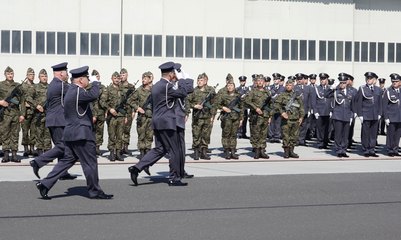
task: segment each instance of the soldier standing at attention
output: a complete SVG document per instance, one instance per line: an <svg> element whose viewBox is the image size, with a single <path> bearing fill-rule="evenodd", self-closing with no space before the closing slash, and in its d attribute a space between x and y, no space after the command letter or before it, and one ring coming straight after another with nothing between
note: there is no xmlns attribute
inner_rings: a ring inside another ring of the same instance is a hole
<svg viewBox="0 0 401 240"><path fill-rule="evenodd" d="M48 87L46 99L46 120L45 125L49 129L54 146L53 148L29 162L32 167L34 173L39 179L39 169L52 161L57 157L59 161L64 155L65 147L63 137L64 133L64 129L66 122L64 116L64 97L70 85L67 83L68 77L67 67L68 63L64 62L59 64L52 66L54 77ZM76 176L71 175L66 171L65 174L59 178L61 180L71 180L76 178Z"/></svg>
<svg viewBox="0 0 401 240"><path fill-rule="evenodd" d="M244 107L243 110L243 120L241 125L238 129L238 134L239 138L245 139L249 139L250 138L246 135L247 131L247 125L249 114L249 109L248 109ZM246 87L246 81L247 77L245 76L240 76L239 78L240 86L237 87L236 90L242 97L250 91L250 89L247 85Z"/></svg>
<svg viewBox="0 0 401 240"><path fill-rule="evenodd" d="M100 145L104 144L103 143L104 129L105 118L107 107L107 93L106 88L102 83L101 85L100 75L98 71L96 70L92 70L92 73L90 78L96 78L96 80L100 82L100 87L99 98L94 102L93 103L93 119L96 136L96 153L99 157L101 154L100 149Z"/></svg>
<svg viewBox="0 0 401 240"><path fill-rule="evenodd" d="M28 68L26 73L26 77L21 87L22 99L22 103L24 106L24 110L23 114L25 119L23 123L21 123L22 133L22 144L24 148L23 156L26 157L34 155L38 156L36 150L35 152L34 146L36 141L35 136L35 130L36 126L33 121L34 115L35 110L33 105L34 103L35 86L34 82L35 74L34 70L32 68Z"/></svg>
<svg viewBox="0 0 401 240"><path fill-rule="evenodd" d="M307 146L306 139L307 129L308 131L309 126L308 117L310 116L312 93L314 89L313 89L308 85L307 84L308 80L308 76L302 73L297 73L295 76L298 82L298 83L294 88L295 92L296 91L303 101L304 111L305 116L302 118L303 120L300 127L298 144L301 146Z"/></svg>
<svg viewBox="0 0 401 240"><path fill-rule="evenodd" d="M108 86L106 90L107 94L107 103L108 109L107 114L108 136L108 149L110 152L109 161L123 161L121 154L121 150L123 149L124 145L123 137L124 125L127 121L127 111L123 105L121 109L119 106L123 100L124 96L123 87L119 85L121 84L119 72L114 72L111 77L112 83Z"/></svg>
<svg viewBox="0 0 401 240"><path fill-rule="evenodd" d="M378 130L378 134L381 135L386 135L385 128L386 128L385 119L382 117L379 122ZM380 78L378 79L380 90L381 88L383 95L385 91L386 90L385 85L385 83L386 79L384 78Z"/></svg>
<svg viewBox="0 0 401 240"><path fill-rule="evenodd" d="M366 157L372 156L377 158L378 156L375 152L375 148L377 140L377 136L378 122L380 120L382 112L382 91L379 87L374 85L374 83L378 77L375 73L371 72L366 72L365 75L366 85L362 85L358 90L356 97L356 111L362 125L361 132L361 139L363 154Z"/></svg>
<svg viewBox="0 0 401 240"><path fill-rule="evenodd" d="M281 117L279 113L274 113L272 116L269 127L269 131L270 141L272 143L280 143L281 133ZM285 91L285 88L281 85L279 84L281 79L281 74L277 73L273 73L272 75L273 79L273 83L274 84L270 85L270 89L272 97L272 103L274 103L274 101L279 95Z"/></svg>
<svg viewBox="0 0 401 240"><path fill-rule="evenodd" d="M14 73L13 68L7 67L4 72L5 77L4 81L0 82L0 105L3 109L0 121L1 127L0 131L2 140L2 147L4 152L4 156L2 160L3 163L11 161L14 162L20 162L17 156L18 145L20 124L24 121L23 110L25 106L21 106L22 98L20 88L22 86L14 81ZM11 150L12 155L10 160L9 154Z"/></svg>
<svg viewBox="0 0 401 240"><path fill-rule="evenodd" d="M128 149L128 148L130 141L130 136L133 119L135 115L135 111L131 110L129 105L124 106L127 108L127 112L131 113L132 111L132 114L127 114L126 116L126 120L124 121L123 130L123 138L122 136L123 144L123 148L121 149L123 154L129 154ZM135 86L132 84L128 82L128 74L127 69L123 68L120 71L120 76L121 82L120 87L122 87L122 89L123 97L127 99L124 100L127 101L130 96L129 97L127 93L130 89L130 93L131 92L135 91Z"/></svg>
<svg viewBox="0 0 401 240"><path fill-rule="evenodd" d="M149 151L150 151L153 140L153 130L151 125L152 119L152 110L151 91L153 84L154 75L149 71L142 74L142 85L132 95L128 101L128 104L132 107L133 111L137 113L137 122L136 126L137 130L138 138L137 146L140 153L138 158L140 159Z"/></svg>
<svg viewBox="0 0 401 240"><path fill-rule="evenodd" d="M221 95L216 104L218 109L221 109L221 114L220 116L222 132L221 140L224 151L224 155L225 159L237 159L239 158L237 154L235 154L236 150L237 143L236 134L238 127L242 124L243 116L243 105L241 99L241 95L235 91L235 85L233 81L229 81L226 85L227 93Z"/></svg>
<svg viewBox="0 0 401 240"><path fill-rule="evenodd" d="M90 89L87 89L89 82L88 66L84 66L70 71L72 76L71 80L72 82L65 96L64 102L65 106L64 114L66 123L64 131L65 151L65 155L54 167L47 177L36 184L42 199L49 200L48 192L54 185L62 174L74 165L77 160L79 160L87 182L87 189L89 193L89 198L94 199L111 199L114 195L105 194L99 185L98 166L96 152L95 134L93 130L92 113L90 103L96 100L99 96L99 87L100 83L95 78Z"/></svg>
<svg viewBox="0 0 401 240"><path fill-rule="evenodd" d="M33 121L36 127L36 131L35 135L37 151L39 156L52 147L51 140L51 136L49 130L45 125L46 117L46 97L48 86L48 78L47 73L45 69L41 69L39 73L39 83L35 85L35 92L34 99L35 105L34 107L35 111L35 115Z"/></svg>
<svg viewBox="0 0 401 240"><path fill-rule="evenodd" d="M401 99L400 91L401 81L401 75L394 73L390 75L392 84L391 87L387 88L384 93L383 98L383 116L385 123L387 126L386 146L387 148L388 154L390 157L399 156L401 155L398 152L400 139L401 135L401 103L400 105Z"/></svg>
<svg viewBox="0 0 401 240"><path fill-rule="evenodd" d="M206 73L202 73L203 78L204 78L206 83L205 86L205 90L208 92L212 92L212 96L213 95L210 100L210 104L212 105L211 112L212 116L211 117L211 121L207 130L204 135L205 135L204 138L207 146L211 145L210 144L210 139L213 127L213 123L215 118L216 110L213 104L216 97L216 89L217 85L214 87L208 85L208 76ZM211 153L211 151L208 147L207 149L207 153Z"/></svg>
<svg viewBox="0 0 401 240"><path fill-rule="evenodd" d="M250 138L252 146L255 151L254 159L264 158L267 159L270 157L265 153L266 143L266 138L268 130L268 125L270 120L271 102L271 93L264 88L264 79L263 75L255 75L256 82L256 86L244 99L245 104L250 107L250 126L251 138Z"/></svg>
<svg viewBox="0 0 401 240"><path fill-rule="evenodd" d="M356 95L358 90L354 87L353 86L353 82L354 78L353 76L346 73L340 73L340 77L342 75L344 75L348 77L347 86L347 90L351 92L354 97L353 99L354 103L354 107L353 112L354 110L353 120L351 124L348 139L348 148L351 149L353 148L353 143L355 143L354 139L353 141L354 132L355 120L356 116L355 101L355 97Z"/></svg>
<svg viewBox="0 0 401 240"><path fill-rule="evenodd" d="M312 101L311 103L311 108L310 113L311 113L308 120L309 122L309 127L306 140L311 140L312 138L316 138L316 119L314 115L313 108L314 107ZM309 85L312 90L312 93L315 89L316 85L316 81L317 75L315 74L311 74L307 77L309 77Z"/></svg>
<svg viewBox="0 0 401 240"><path fill-rule="evenodd" d="M274 112L279 112L282 118L281 122L282 130L283 144L284 154L284 158L296 158L300 157L294 152L295 145L298 140L299 136L300 125L302 122L304 115L305 117L304 110L303 101L299 94L293 90L294 86L294 77L289 77L285 85L286 91L278 96L274 103Z"/></svg>

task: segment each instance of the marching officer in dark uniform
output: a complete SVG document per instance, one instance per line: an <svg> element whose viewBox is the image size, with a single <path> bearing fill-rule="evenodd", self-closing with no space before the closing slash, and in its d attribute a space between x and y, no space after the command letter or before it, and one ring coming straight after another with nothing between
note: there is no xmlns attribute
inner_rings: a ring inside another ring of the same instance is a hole
<svg viewBox="0 0 401 240"><path fill-rule="evenodd" d="M302 122L300 127L298 144L301 146L307 146L306 139L305 141L306 137L307 131L309 127L308 116L310 115L311 105L312 93L313 89L308 85L306 85L308 77L308 76L302 73L297 73L295 76L297 80L297 85L294 87L295 93L296 91L303 101L304 112L305 116L302 118Z"/></svg>
<svg viewBox="0 0 401 240"><path fill-rule="evenodd" d="M47 177L36 184L43 199L49 200L48 192L54 185L62 174L74 165L79 158L80 163L86 179L90 199L111 199L114 195L105 194L99 185L98 166L97 161L95 136L92 119L92 113L90 103L96 100L99 95L99 88L100 82L94 79L91 89L86 90L89 84L89 79L88 66L70 70L72 82L65 96L64 100L65 112L64 110L65 122L64 134L65 150L65 155L54 167Z"/></svg>
<svg viewBox="0 0 401 240"><path fill-rule="evenodd" d="M274 113L272 116L269 126L269 132L270 142L273 143L280 143L281 133L281 118L280 113ZM284 86L280 85L280 83L282 75L278 73L273 73L272 75L273 79L273 83L270 87L271 96L272 100L272 104L274 104L274 100L282 93L286 90L285 89Z"/></svg>
<svg viewBox="0 0 401 240"><path fill-rule="evenodd" d="M242 124L239 128L238 130L238 134L239 138L248 139L250 138L246 135L247 131L247 125L249 114L249 109L248 109L244 107L243 114L243 119ZM240 76L239 78L240 86L238 86L236 90L241 96L245 96L250 90L250 88L249 87L245 85L247 77L245 76Z"/></svg>
<svg viewBox="0 0 401 240"><path fill-rule="evenodd" d="M392 84L390 88L385 89L383 96L383 117L384 121L387 126L386 146L388 151L388 155L392 157L401 155L398 152L400 139L401 135L401 97L400 93L401 79L401 75L394 73L390 75Z"/></svg>
<svg viewBox="0 0 401 240"><path fill-rule="evenodd" d="M374 85L374 83L378 77L375 73L371 72L367 72L363 75L365 76L366 84L359 87L356 97L356 111L359 118L362 124L361 135L361 139L363 154L366 157L372 156L377 158L378 156L375 152L375 148L377 140L377 136L378 122L380 120L382 112L382 91L379 87Z"/></svg>

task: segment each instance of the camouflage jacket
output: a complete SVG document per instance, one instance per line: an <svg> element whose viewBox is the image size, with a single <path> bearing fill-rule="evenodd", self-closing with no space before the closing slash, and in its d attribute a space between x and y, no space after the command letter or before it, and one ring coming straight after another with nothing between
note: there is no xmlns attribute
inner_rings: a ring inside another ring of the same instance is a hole
<svg viewBox="0 0 401 240"><path fill-rule="evenodd" d="M92 113L93 111L93 116L97 117L101 117L104 116L108 108L107 99L108 97L106 88L104 85L100 84L99 92L99 96L97 100L93 102L93 106Z"/></svg>
<svg viewBox="0 0 401 240"><path fill-rule="evenodd" d="M22 95L21 102L21 106L20 106L22 113L23 116L31 115L34 114L35 110L35 104L34 100L35 90L35 85L37 84L31 83L27 80L28 81L23 82L21 88L21 97Z"/></svg>
<svg viewBox="0 0 401 240"><path fill-rule="evenodd" d="M255 116L259 115L256 111L258 108L262 110L263 114L259 116L268 117L272 116L271 115L272 103L271 92L266 90L264 88L260 90L256 88L254 88L244 97L244 101L247 106L249 107L250 111L251 114Z"/></svg>
<svg viewBox="0 0 401 240"><path fill-rule="evenodd" d="M151 117L152 115L152 107L151 94L151 90L147 89L142 86L141 86L134 92L128 100L128 103L132 110L136 112L139 107L143 108L146 117ZM138 113L138 117L143 115L140 113Z"/></svg>
<svg viewBox="0 0 401 240"><path fill-rule="evenodd" d="M220 119L222 120L226 119L237 120L237 119L242 120L243 118L244 113L243 108L243 102L241 98L241 94L240 94L236 92L230 94L227 92L221 95L221 96L216 103L216 105L218 109L222 109L223 107L227 107L232 111L229 113L225 112L222 110L221 111Z"/></svg>
<svg viewBox="0 0 401 240"><path fill-rule="evenodd" d="M203 91L198 87L196 87L192 93L187 96L187 102L186 106L187 106L191 109L193 109L193 117L195 117L201 119L210 118L216 114L216 109L213 105L212 103L214 98L216 94L214 88L210 86L205 86ZM199 110L200 109L194 109L194 106L203 103L203 109Z"/></svg>
<svg viewBox="0 0 401 240"><path fill-rule="evenodd" d="M107 94L107 111L110 117L111 115L109 112L110 109L114 109L118 112L117 117L126 117L128 112L127 104L126 104L119 109L117 108L121 105L120 104L124 99L125 95L123 91L123 88L120 86L117 87L112 84L111 84L106 88Z"/></svg>
<svg viewBox="0 0 401 240"><path fill-rule="evenodd" d="M21 91L16 91L14 95L10 98L11 93L14 89L15 88L19 86L19 83L12 81L5 80L0 82L0 100L9 100L9 106L5 108L3 114L6 115L17 116L21 116L23 112L25 112L23 108L20 112L20 107L22 99L21 95Z"/></svg>
<svg viewBox="0 0 401 240"><path fill-rule="evenodd" d="M288 120L298 120L304 117L305 111L304 113L304 108L302 98L294 91L290 91L292 92L285 91L277 97L274 103L274 112L281 114L285 112L288 114Z"/></svg>

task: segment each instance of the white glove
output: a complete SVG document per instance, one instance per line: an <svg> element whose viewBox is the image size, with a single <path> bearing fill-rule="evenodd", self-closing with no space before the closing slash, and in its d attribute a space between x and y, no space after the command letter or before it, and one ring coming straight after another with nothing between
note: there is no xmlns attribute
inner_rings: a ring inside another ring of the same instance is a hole
<svg viewBox="0 0 401 240"><path fill-rule="evenodd" d="M358 117L357 116L357 113L354 113L354 118Z"/></svg>
<svg viewBox="0 0 401 240"><path fill-rule="evenodd" d="M381 118L381 115L378 115L378 120L382 119Z"/></svg>
<svg viewBox="0 0 401 240"><path fill-rule="evenodd" d="M319 117L319 113L315 113L314 115L317 120Z"/></svg>
<svg viewBox="0 0 401 240"><path fill-rule="evenodd" d="M174 70L177 78L179 81L179 79L183 79L184 78L183 75L182 71L180 72L179 72L176 70Z"/></svg>
<svg viewBox="0 0 401 240"><path fill-rule="evenodd" d="M385 119L385 123L387 127L388 125L389 127L390 121L389 119Z"/></svg>
<svg viewBox="0 0 401 240"><path fill-rule="evenodd" d="M308 119L311 114L311 112L309 110L307 115Z"/></svg>
<svg viewBox="0 0 401 240"><path fill-rule="evenodd" d="M359 118L361 122L362 125L363 122L363 116L360 116Z"/></svg>
<svg viewBox="0 0 401 240"><path fill-rule="evenodd" d="M352 125L353 119L351 116L350 121L350 127Z"/></svg>
<svg viewBox="0 0 401 240"><path fill-rule="evenodd" d="M336 89L339 83L337 81L332 84L334 85L331 85L330 89L334 90L335 89Z"/></svg>
<svg viewBox="0 0 401 240"><path fill-rule="evenodd" d="M89 81L92 82L98 82L97 77L93 75L89 77Z"/></svg>
<svg viewBox="0 0 401 240"><path fill-rule="evenodd" d="M329 115L330 119L332 116L332 112L330 112Z"/></svg>

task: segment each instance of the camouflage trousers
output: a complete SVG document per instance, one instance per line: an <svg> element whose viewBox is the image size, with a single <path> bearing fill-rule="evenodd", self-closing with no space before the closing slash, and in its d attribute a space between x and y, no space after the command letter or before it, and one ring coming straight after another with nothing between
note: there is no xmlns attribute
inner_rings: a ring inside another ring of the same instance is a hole
<svg viewBox="0 0 401 240"><path fill-rule="evenodd" d="M52 148L51 137L49 129L46 127L45 126L45 118L42 118L39 123L37 121L39 120L35 117L33 121L35 122L36 132L36 140L35 144L37 148L38 149L47 150Z"/></svg>
<svg viewBox="0 0 401 240"><path fill-rule="evenodd" d="M221 141L224 149L232 148L236 148L237 146L237 138L236 134L238 129L239 123L239 119L232 119L226 118L221 121L222 135Z"/></svg>
<svg viewBox="0 0 401 240"><path fill-rule="evenodd" d="M282 133L283 147L294 147L298 141L300 126L298 120L288 120L282 119L281 124Z"/></svg>
<svg viewBox="0 0 401 240"><path fill-rule="evenodd" d="M259 116L257 115L253 115L250 122L251 144L253 148L266 148L266 140L269 126L268 123L268 117Z"/></svg>
<svg viewBox="0 0 401 240"><path fill-rule="evenodd" d="M0 136L2 139L2 148L3 150L7 150L18 151L18 146L19 136L20 126L18 113L13 115L4 115L3 119L4 120L0 122Z"/></svg>
<svg viewBox="0 0 401 240"><path fill-rule="evenodd" d="M115 150L122 150L123 148L123 137L124 117L111 117L109 121L107 122L108 126L108 137L109 135L108 142L108 146L107 146L110 151Z"/></svg>
<svg viewBox="0 0 401 240"><path fill-rule="evenodd" d="M142 116L139 122L137 119L137 127L138 141L137 146L139 150L150 149L153 141L153 139L152 118L150 118Z"/></svg>
<svg viewBox="0 0 401 240"><path fill-rule="evenodd" d="M27 114L25 117L25 118L24 122L21 123L22 135L22 145L35 145L36 143L36 127L33 114Z"/></svg>
<svg viewBox="0 0 401 240"><path fill-rule="evenodd" d="M195 148L203 148L208 146L210 142L210 134L207 134L210 132L211 126L211 118L193 118L192 123L192 134L193 142L192 147Z"/></svg>
<svg viewBox="0 0 401 240"><path fill-rule="evenodd" d="M126 123L123 127L123 133L122 137L123 145L129 145L130 141L131 129L133 121L132 115L129 114L127 118L127 125Z"/></svg>
<svg viewBox="0 0 401 240"><path fill-rule="evenodd" d="M104 116L102 117L101 115L100 117L98 116L94 125L95 129L96 146L99 146L103 144L104 130L104 126L105 120Z"/></svg>

